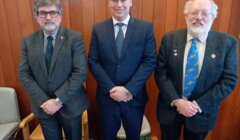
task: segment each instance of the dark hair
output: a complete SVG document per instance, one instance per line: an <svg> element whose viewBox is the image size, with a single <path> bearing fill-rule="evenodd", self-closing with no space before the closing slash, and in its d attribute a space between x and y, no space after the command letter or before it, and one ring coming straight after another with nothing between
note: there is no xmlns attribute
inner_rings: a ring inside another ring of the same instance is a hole
<svg viewBox="0 0 240 140"><path fill-rule="evenodd" d="M36 14L37 16L39 7L43 6L52 5L56 5L60 14L62 14L63 10L62 5L62 0L36 0L34 1L34 5L33 12L35 16Z"/></svg>

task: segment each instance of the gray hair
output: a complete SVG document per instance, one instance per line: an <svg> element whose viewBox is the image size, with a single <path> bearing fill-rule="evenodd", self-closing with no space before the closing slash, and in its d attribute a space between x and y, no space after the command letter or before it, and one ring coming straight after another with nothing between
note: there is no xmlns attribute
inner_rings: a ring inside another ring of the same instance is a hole
<svg viewBox="0 0 240 140"><path fill-rule="evenodd" d="M214 0L210 0L211 4L211 13L214 19L215 18L217 17L218 10L218 7L216 3L215 4ZM184 14L187 14L189 11L190 5L191 7L192 2L196 1L194 0L189 0L185 3L184 10Z"/></svg>
<svg viewBox="0 0 240 140"><path fill-rule="evenodd" d="M34 2L34 6L33 11L34 15L37 15L39 7L43 6L52 5L56 5L61 15L63 11L62 4L62 0L35 0Z"/></svg>

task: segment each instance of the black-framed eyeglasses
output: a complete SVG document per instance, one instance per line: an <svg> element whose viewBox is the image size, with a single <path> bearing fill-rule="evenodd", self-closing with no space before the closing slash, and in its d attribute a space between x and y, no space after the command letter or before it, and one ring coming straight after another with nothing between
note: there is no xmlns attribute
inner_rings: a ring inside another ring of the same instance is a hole
<svg viewBox="0 0 240 140"><path fill-rule="evenodd" d="M48 11L39 11L38 10L37 15L42 18L46 18L49 13L49 15L51 18L55 18L61 13L59 11L55 11L53 10L51 11L46 12Z"/></svg>

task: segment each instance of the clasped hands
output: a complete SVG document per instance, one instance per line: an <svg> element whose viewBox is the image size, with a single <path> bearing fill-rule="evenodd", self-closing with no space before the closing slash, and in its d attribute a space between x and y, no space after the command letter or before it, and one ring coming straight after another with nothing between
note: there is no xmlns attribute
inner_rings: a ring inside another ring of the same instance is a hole
<svg viewBox="0 0 240 140"><path fill-rule="evenodd" d="M118 102L123 102L121 101L126 102L127 102L131 100L132 100L133 96L129 93L128 94L128 90L123 86L117 86L113 87L109 92L110 92L110 97L114 100Z"/></svg>
<svg viewBox="0 0 240 140"><path fill-rule="evenodd" d="M177 99L175 103L175 105L177 109L178 113L184 115L186 117L191 117L197 114L198 110L198 106L196 105L192 102L184 99Z"/></svg>
<svg viewBox="0 0 240 140"><path fill-rule="evenodd" d="M62 106L62 105L57 104L55 100L56 99L50 99L45 102L40 106L44 111L46 113L50 115L52 115L56 113Z"/></svg>

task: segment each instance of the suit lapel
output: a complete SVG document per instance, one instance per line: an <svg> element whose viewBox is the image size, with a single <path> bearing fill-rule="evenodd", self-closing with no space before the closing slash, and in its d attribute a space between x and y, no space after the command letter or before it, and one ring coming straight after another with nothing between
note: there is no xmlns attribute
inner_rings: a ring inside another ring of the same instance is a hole
<svg viewBox="0 0 240 140"><path fill-rule="evenodd" d="M106 23L105 30L106 28L107 36L107 40L109 40L109 43L111 44L109 44L112 49L114 55L117 60L119 59L118 56L117 48L116 45L115 40L114 27L113 23L112 18L106 21Z"/></svg>
<svg viewBox="0 0 240 140"><path fill-rule="evenodd" d="M58 54L62 47L66 38L66 36L64 34L64 29L60 27L56 37L55 45L54 46L54 50L52 56L50 67L49 71L50 73L56 61Z"/></svg>
<svg viewBox="0 0 240 140"><path fill-rule="evenodd" d="M38 32L32 45L35 46L35 51L37 52L33 52L37 55L39 55L36 57L40 59L39 60L40 66L45 76L46 75L47 77L48 73L47 75L47 69L45 61L44 52L44 36L42 30Z"/></svg>
<svg viewBox="0 0 240 140"><path fill-rule="evenodd" d="M179 85L176 87L179 87L182 95L183 88L182 90L183 86L183 67L184 55L185 49L187 38L187 31L185 30L184 29L183 33L181 33L178 37L177 35L176 43L173 43L176 44L176 47L177 48L173 47L172 51L172 55L174 56L176 61L174 62L176 66L177 69L176 74L178 75L176 75L180 81L176 82ZM174 46L175 46L175 45L172 45Z"/></svg>
<svg viewBox="0 0 240 140"><path fill-rule="evenodd" d="M202 82L206 77L206 73L208 73L208 66L212 58L212 54L214 54L214 50L216 45L215 46L216 40L214 37L214 36L211 31L210 31L208 35L207 41L206 43L206 47L204 57L203 63L199 77L198 82L196 84L195 90L196 89L199 87L197 86L203 84L203 82Z"/></svg>
<svg viewBox="0 0 240 140"><path fill-rule="evenodd" d="M122 59L126 51L128 46L129 46L130 41L132 37L132 35L134 31L134 21L135 21L133 17L130 17L127 29L125 36L125 37L122 50L120 58L120 61Z"/></svg>

